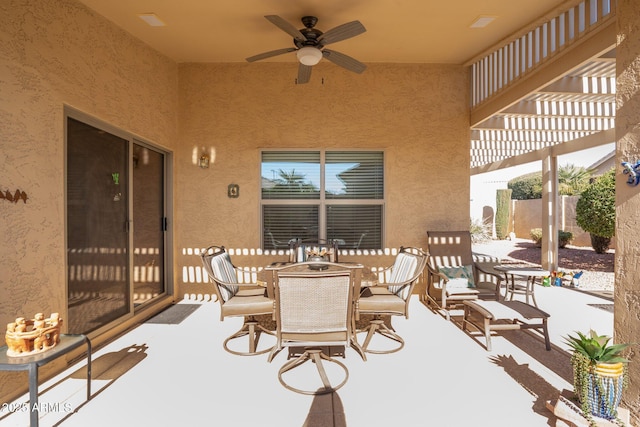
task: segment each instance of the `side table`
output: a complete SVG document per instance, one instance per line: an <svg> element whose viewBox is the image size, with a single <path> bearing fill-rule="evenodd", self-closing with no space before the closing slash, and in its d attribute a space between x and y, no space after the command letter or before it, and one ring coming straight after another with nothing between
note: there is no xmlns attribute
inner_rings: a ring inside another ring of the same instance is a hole
<svg viewBox="0 0 640 427"><path fill-rule="evenodd" d="M533 301L533 305L537 308L537 303L535 299L535 284L536 278L540 278L551 275L549 271L538 267L499 265L492 267L497 271L503 272L506 280L506 286L505 301L509 295L509 300L513 300L514 294L520 294L525 295L525 300L528 305L530 299ZM526 282L524 286L515 284L515 276L526 277ZM509 276L511 276L511 281L509 281Z"/></svg>
<svg viewBox="0 0 640 427"><path fill-rule="evenodd" d="M91 399L91 343L86 335L78 334L61 334L59 343L54 347L48 350L36 354L18 357L11 357L7 356L7 346L0 347L0 371L28 371L29 375L29 391L30 427L36 427L39 425L38 384L38 368L66 354L84 344L87 346L87 400Z"/></svg>

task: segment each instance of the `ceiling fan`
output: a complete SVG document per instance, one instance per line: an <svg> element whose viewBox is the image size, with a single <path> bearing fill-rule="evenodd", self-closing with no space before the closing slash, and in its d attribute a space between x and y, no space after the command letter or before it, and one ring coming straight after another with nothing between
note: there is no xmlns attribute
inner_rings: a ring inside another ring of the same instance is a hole
<svg viewBox="0 0 640 427"><path fill-rule="evenodd" d="M337 65L356 73L361 73L366 69L366 65L349 56L339 52L325 48L326 45L347 39L363 33L367 30L359 21L354 21L343 24L324 32L314 28L318 20L316 16L303 16L301 20L305 28L299 30L287 21L276 15L268 15L264 17L282 30L292 36L295 47L284 48L266 52L246 58L247 62L253 62L295 51L299 62L297 84L308 83L311 75L312 66L318 63L323 57Z"/></svg>

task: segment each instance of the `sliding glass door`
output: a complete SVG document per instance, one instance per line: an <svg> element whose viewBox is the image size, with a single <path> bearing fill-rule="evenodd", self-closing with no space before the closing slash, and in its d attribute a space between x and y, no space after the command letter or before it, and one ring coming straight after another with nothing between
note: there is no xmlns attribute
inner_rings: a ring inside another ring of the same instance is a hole
<svg viewBox="0 0 640 427"><path fill-rule="evenodd" d="M164 239L166 228L166 222L164 214L164 169L165 159L163 154L138 143L133 143L133 266L133 303L137 306L151 300L165 292L164 275L164 258L165 254Z"/></svg>
<svg viewBox="0 0 640 427"><path fill-rule="evenodd" d="M139 306L167 292L165 261L166 227L165 208L165 154L115 131L111 132L67 117L67 167L66 172L67 218L68 316L67 322L70 333L88 333L130 314Z"/></svg>

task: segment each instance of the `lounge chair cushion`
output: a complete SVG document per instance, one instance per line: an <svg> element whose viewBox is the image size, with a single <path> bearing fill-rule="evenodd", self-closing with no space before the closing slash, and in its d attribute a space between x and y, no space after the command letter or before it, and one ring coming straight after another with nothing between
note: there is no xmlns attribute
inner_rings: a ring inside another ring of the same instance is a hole
<svg viewBox="0 0 640 427"><path fill-rule="evenodd" d="M446 267L439 267L439 271L445 275L449 280L447 284L447 288L466 287L475 287L473 272L473 267L470 265L464 265L466 266Z"/></svg>

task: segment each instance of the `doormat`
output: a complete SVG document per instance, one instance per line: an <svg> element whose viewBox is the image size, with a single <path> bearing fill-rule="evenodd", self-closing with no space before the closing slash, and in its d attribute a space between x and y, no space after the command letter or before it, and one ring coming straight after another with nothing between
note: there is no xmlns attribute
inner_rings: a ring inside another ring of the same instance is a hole
<svg viewBox="0 0 640 427"><path fill-rule="evenodd" d="M614 304L587 304L590 306L597 308L613 313L614 311Z"/></svg>
<svg viewBox="0 0 640 427"><path fill-rule="evenodd" d="M166 309L157 315L149 319L144 323L159 324L179 324L201 306L200 304L176 304Z"/></svg>

